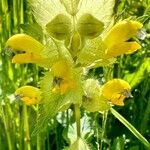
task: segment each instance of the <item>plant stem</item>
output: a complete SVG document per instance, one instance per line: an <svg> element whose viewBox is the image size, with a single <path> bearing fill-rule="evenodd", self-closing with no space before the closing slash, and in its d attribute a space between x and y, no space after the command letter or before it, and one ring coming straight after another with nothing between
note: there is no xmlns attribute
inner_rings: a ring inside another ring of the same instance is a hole
<svg viewBox="0 0 150 150"><path fill-rule="evenodd" d="M79 104L75 104L74 107L75 118L76 122L77 132L77 140L80 136L81 138L80 127L80 108Z"/></svg>
<svg viewBox="0 0 150 150"><path fill-rule="evenodd" d="M6 118L4 114L4 111L2 107L2 113L4 125L6 133L7 140L8 144L8 149L11 150L12 150L12 145L10 135L8 128L7 124L8 126L8 124L5 118Z"/></svg>
<svg viewBox="0 0 150 150"><path fill-rule="evenodd" d="M108 111L106 111L103 113L103 117L102 120L103 118L102 123L102 127L101 140L100 150L102 150L103 144L105 133L106 125L108 113Z"/></svg>
<svg viewBox="0 0 150 150"><path fill-rule="evenodd" d="M41 148L41 144L40 133L38 133L37 136L37 150L40 150ZM38 119L36 121L38 122L39 109L38 104L37 107L37 115L36 113L37 117L36 119Z"/></svg>
<svg viewBox="0 0 150 150"><path fill-rule="evenodd" d="M25 139L25 144L27 148L27 150L30 150L31 149L30 142L30 135L29 128L28 119L27 106L25 105L23 106L24 114L24 125Z"/></svg>

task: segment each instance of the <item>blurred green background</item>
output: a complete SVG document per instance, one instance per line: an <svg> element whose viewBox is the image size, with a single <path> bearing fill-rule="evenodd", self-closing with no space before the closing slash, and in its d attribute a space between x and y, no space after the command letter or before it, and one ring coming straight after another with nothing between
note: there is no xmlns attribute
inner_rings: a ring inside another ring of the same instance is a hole
<svg viewBox="0 0 150 150"><path fill-rule="evenodd" d="M40 78L44 70L41 68L31 64L23 65L11 64L11 59L13 55L10 51L5 49L5 43L11 35L22 32L28 32L27 30L23 31L21 24L33 24L35 21L33 17L29 6L26 0L0 0L0 150L7 150L60 150L69 145L69 142L73 135L75 121L71 109L57 115L49 124L45 131L34 136L31 135L35 123L37 118L38 106L29 107L14 99L14 90L23 85L28 84L35 86L37 86ZM145 32L146 32L147 36L144 40L140 40L142 47L142 49L135 53L129 56L123 56L118 59L118 63L106 68L99 68L90 72L93 76L93 73L97 78L110 76L113 78L121 78L127 80L131 85L133 98L127 99L124 107L114 107L121 114L150 142L150 33L150 0L116 0L115 2L114 13L115 21L126 18L135 18L143 23ZM105 133L103 150L146 150L146 149L131 132L127 129L110 113L108 116L106 127L106 133ZM101 136L102 116L97 113L90 113L86 114L82 110L82 125L86 140L92 150L98 150ZM39 33L37 31L37 38Z"/></svg>

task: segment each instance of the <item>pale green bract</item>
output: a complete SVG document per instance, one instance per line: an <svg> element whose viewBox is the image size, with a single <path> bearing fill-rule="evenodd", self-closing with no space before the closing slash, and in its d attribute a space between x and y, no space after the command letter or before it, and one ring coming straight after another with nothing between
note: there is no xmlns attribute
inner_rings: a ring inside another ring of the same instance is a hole
<svg viewBox="0 0 150 150"><path fill-rule="evenodd" d="M61 14L68 15L69 17L68 13L67 13L65 8L60 1L61 0L28 0L33 11L33 14L37 22L44 28L46 25L48 23L55 17L59 14Z"/></svg>
<svg viewBox="0 0 150 150"><path fill-rule="evenodd" d="M83 14L87 13L92 15L98 19L99 20L104 21L102 22L106 25L104 26L108 26L111 20L113 12L114 2L116 1L112 0L30 0L29 2L32 8L36 21L43 27L55 17L59 14L61 14L68 15L71 19L71 15L68 14L71 14L76 13L77 21Z"/></svg>
<svg viewBox="0 0 150 150"><path fill-rule="evenodd" d="M79 4L79 12L77 14L77 18L81 17L82 15L86 13L90 14L96 18L104 23L105 27L107 27L110 23L112 18L113 12L113 10L115 2L114 0L81 0Z"/></svg>
<svg viewBox="0 0 150 150"><path fill-rule="evenodd" d="M90 68L93 67L91 68L95 67L104 66L114 63L116 59L114 58L108 58L110 59L105 58L105 48L102 42L102 39L99 37L96 38L91 40L86 40L86 44L85 45L81 51L78 57L77 62L83 66Z"/></svg>
<svg viewBox="0 0 150 150"><path fill-rule="evenodd" d="M76 88L71 90L64 94L56 93L51 92L53 87L53 81L54 77L51 71L46 73L45 74L40 83L40 85L43 97L43 104L40 108L39 112L40 116L38 116L38 120L35 126L35 128L33 132L33 136L34 135L45 129L42 127L47 127L49 119L55 116L59 111L63 111L67 109L72 104L80 104L81 106L82 101L82 97L83 93L82 84L80 80L78 79L81 79L80 75L81 77L80 69L75 70L73 69L72 73L73 73L75 81L76 81Z"/></svg>
<svg viewBox="0 0 150 150"><path fill-rule="evenodd" d="M73 16L77 14L76 13L78 12L78 5L81 0L60 0L65 7L67 12L71 15Z"/></svg>

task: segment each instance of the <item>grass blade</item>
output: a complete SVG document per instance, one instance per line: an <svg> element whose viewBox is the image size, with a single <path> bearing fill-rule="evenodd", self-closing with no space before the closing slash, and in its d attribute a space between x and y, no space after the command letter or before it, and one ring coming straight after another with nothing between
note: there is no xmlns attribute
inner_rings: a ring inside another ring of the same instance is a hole
<svg viewBox="0 0 150 150"><path fill-rule="evenodd" d="M149 150L150 148L150 143L137 131L135 127L128 122L123 116L118 113L115 109L111 108L110 110L113 115L122 123L137 137Z"/></svg>

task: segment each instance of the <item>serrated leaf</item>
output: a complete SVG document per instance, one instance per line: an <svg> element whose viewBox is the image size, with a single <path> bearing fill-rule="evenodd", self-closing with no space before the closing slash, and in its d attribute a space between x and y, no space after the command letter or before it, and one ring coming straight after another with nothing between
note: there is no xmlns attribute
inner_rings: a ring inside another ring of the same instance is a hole
<svg viewBox="0 0 150 150"><path fill-rule="evenodd" d="M82 37L83 36L84 36L91 39L92 38L94 38L100 35L104 28L103 29L104 25L104 24L96 18L94 17L90 14L86 13L87 14L83 14L79 19L77 25L77 29Z"/></svg>
<svg viewBox="0 0 150 150"><path fill-rule="evenodd" d="M70 18L63 14L59 14L47 24L46 25L46 30L48 33L50 35L55 38L59 40L63 40L67 38L71 33L71 22Z"/></svg>
<svg viewBox="0 0 150 150"><path fill-rule="evenodd" d="M139 68L138 69L138 70L133 73L129 74L126 74L124 77L125 80L129 82L130 86L133 88L137 85L144 79L145 75L145 74L149 74L150 72L150 67L149 63L150 65L149 61L150 63L150 58L145 58L143 62Z"/></svg>
<svg viewBox="0 0 150 150"><path fill-rule="evenodd" d="M80 1L81 0L60 0L65 7L67 12L71 15L73 16L77 14L76 13L78 12L78 5Z"/></svg>

